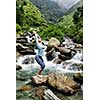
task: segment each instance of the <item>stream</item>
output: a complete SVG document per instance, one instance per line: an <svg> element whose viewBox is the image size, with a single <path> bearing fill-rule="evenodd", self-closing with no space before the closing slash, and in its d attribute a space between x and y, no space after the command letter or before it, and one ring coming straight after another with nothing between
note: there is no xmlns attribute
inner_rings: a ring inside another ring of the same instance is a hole
<svg viewBox="0 0 100 100"><path fill-rule="evenodd" d="M36 97L33 98L34 94L35 95L34 91L35 91L36 86L30 82L27 81L30 81L31 77L36 74L40 67L35 60L35 54L33 55L24 55L23 57L23 55L16 57L16 64L22 67L22 69L21 70L17 70L16 73L16 100L40 100ZM83 52L82 48L78 49L77 48L77 53L69 60L63 61L59 64L54 63L55 59L59 58L58 57L59 52L56 52L55 54L55 58L53 60L49 61L47 60L46 55L46 51L43 57L44 61L46 66L43 72L43 75L47 75L50 72L60 72L72 78L73 74L78 73L83 73ZM54 89L51 89L54 93L58 97L62 100L83 100L83 92L82 87L78 92L71 96L65 95L60 93ZM31 88L29 90L25 91L18 91L18 88L26 84L29 85ZM37 49L35 49L36 54L37 53ZM43 86L46 88L51 88L49 87ZM71 48L71 45L70 46Z"/></svg>
<svg viewBox="0 0 100 100"><path fill-rule="evenodd" d="M46 66L45 69L46 71L47 69L52 70L61 71L63 73L69 73L67 72L75 73L82 72L82 70L81 69L77 69L79 68L74 66L84 65L83 64L82 60L81 60L83 56L82 55L82 49L80 53L78 50L76 54L72 59L68 60L65 60L67 61L60 63L62 64L55 64L53 63L56 58L55 58L51 61L49 61L47 60L45 54L43 58ZM39 68L39 66L37 62L35 60L35 55L24 55L26 56L21 56L17 58L17 65L18 65L22 66L22 70L28 70L33 71L38 68ZM25 62L26 59L30 59L30 61L29 62ZM36 52L38 51L36 50L35 50ZM45 53L46 55L46 52ZM26 63L28 64L25 64Z"/></svg>

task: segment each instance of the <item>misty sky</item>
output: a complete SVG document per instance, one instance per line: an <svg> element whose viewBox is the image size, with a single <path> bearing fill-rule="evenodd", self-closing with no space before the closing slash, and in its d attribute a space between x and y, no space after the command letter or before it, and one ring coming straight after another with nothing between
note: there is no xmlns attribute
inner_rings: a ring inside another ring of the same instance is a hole
<svg viewBox="0 0 100 100"><path fill-rule="evenodd" d="M64 9L64 8L68 9L69 8L74 4L75 4L79 1L81 0L52 0L50 1L55 1L60 7Z"/></svg>

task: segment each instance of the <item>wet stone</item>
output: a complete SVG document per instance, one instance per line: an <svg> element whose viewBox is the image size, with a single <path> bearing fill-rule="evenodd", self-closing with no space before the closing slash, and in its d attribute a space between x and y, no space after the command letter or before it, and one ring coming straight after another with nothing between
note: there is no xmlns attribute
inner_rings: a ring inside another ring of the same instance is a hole
<svg viewBox="0 0 100 100"><path fill-rule="evenodd" d="M34 63L34 58L32 57L28 58L27 58L21 63L24 64L30 64Z"/></svg>

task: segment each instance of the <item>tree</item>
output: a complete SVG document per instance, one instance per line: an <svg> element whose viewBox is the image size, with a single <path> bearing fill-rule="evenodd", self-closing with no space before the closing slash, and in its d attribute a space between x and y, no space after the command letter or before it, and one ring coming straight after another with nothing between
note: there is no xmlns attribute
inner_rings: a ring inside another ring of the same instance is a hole
<svg viewBox="0 0 100 100"><path fill-rule="evenodd" d="M43 23L47 23L46 22L43 16L36 6L34 5L33 4L31 1L27 0L17 0L16 3L16 23L20 25L22 29L22 31L27 30L31 27L35 27L39 26Z"/></svg>

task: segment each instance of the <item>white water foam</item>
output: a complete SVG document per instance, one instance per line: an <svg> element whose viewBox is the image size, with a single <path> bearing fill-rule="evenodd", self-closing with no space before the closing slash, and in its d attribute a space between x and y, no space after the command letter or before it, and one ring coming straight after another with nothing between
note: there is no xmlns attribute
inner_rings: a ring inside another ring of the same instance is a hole
<svg viewBox="0 0 100 100"><path fill-rule="evenodd" d="M75 73L82 72L82 70L77 70L77 68L75 69L71 68L73 69L70 69L72 65L74 67L73 65L81 65L79 64L83 65L82 58L83 57L82 52L77 52L75 56L70 60L67 60L63 62L60 64L55 64L53 63L54 59L51 61L47 61L46 57L44 54L43 58L46 66L45 69L53 70L62 72L63 73ZM23 67L21 68L24 70L34 70L34 68L40 68L39 64L35 61L35 55L24 55L26 56L22 56L17 59L17 64ZM34 63L28 64L23 64L23 61L28 58L30 58L33 57L34 61ZM37 50L34 51L37 52ZM45 53L46 55L46 52Z"/></svg>

